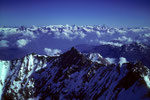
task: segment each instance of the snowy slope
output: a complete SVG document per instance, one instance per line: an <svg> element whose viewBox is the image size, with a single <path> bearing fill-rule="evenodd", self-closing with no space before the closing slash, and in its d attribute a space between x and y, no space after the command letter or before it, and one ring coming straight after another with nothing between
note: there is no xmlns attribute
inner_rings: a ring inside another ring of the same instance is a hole
<svg viewBox="0 0 150 100"><path fill-rule="evenodd" d="M89 60L93 61L91 62L96 62L100 64L109 65L110 63L98 53L86 53L88 54L84 54L88 59L89 57Z"/></svg>
<svg viewBox="0 0 150 100"><path fill-rule="evenodd" d="M2 96L1 95L2 100L12 100L10 99L17 100L38 99L42 100L57 99L63 100L61 99L83 99L94 100L92 99L107 100L113 99L122 100L134 100L132 99L141 100L148 100L150 97L150 70L140 62L134 63L129 62L124 64L120 67L120 64L110 64L108 65L104 63L98 63L104 61L103 57L98 54L88 54L86 55L79 52L74 48L64 53L59 56L54 57L46 56L42 55L32 54L26 56L21 59L10 61L0 61L1 65L0 64L1 71L0 69L0 74L4 76L2 80L4 85L1 90Z"/></svg>
<svg viewBox="0 0 150 100"><path fill-rule="evenodd" d="M1 100L1 96L3 92L3 88L4 86L5 80L7 77L9 73L10 63L9 61L1 61L0 59L0 98Z"/></svg>

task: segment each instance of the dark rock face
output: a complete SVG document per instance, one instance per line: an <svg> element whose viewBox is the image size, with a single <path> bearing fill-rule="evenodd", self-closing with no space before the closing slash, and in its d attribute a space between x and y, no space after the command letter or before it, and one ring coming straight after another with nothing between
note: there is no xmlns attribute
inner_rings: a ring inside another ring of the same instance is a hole
<svg viewBox="0 0 150 100"><path fill-rule="evenodd" d="M110 65L100 64L96 62L93 62L81 53L74 48L71 49L71 50L57 57L52 57L44 56L33 54L28 55L21 59L11 61L9 72L5 80L3 87L2 100L17 100L38 99L43 100L47 99L54 100L70 99L93 100L98 100L96 99L103 100L125 100L123 99L134 100L132 99L140 100L149 99L150 88L149 85L149 69L143 65L139 62L135 64L133 63L128 63L122 65L121 69L119 65L113 65L115 64Z"/></svg>
<svg viewBox="0 0 150 100"><path fill-rule="evenodd" d="M84 53L100 53L103 57L107 57L119 59L121 57L125 57L128 61L133 62L140 61L145 65L148 67L150 67L150 58L149 60L150 54L150 47L141 43L138 43L134 42L136 43L127 44L120 46L122 47L110 45L101 45L97 46L83 45L79 45L75 47L79 48L77 49ZM81 48L84 47L86 48Z"/></svg>

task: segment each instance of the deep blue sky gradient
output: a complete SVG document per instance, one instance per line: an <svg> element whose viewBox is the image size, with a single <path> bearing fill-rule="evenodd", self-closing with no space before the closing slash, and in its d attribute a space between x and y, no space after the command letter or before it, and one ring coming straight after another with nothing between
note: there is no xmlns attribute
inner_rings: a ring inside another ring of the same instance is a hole
<svg viewBox="0 0 150 100"><path fill-rule="evenodd" d="M35 25L39 26L60 24L64 24L89 25L100 25L105 24L109 26L125 27L146 26L150 26L150 0L0 0L0 26L5 26L3 25L10 26L19 26L23 25L28 26Z"/></svg>

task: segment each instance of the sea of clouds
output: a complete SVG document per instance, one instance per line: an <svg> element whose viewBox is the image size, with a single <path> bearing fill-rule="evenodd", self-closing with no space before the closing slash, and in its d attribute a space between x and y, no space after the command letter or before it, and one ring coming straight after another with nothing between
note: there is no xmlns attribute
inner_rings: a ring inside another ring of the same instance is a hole
<svg viewBox="0 0 150 100"><path fill-rule="evenodd" d="M50 51L53 55L54 52L58 50L59 52L64 49L66 49L72 46L80 44L89 44L93 45L108 44L117 46L121 46L124 44L129 44L133 42L138 42L149 45L150 41L150 27L140 27L124 28L120 28L96 25L94 26L85 26L67 25L48 25L50 26L36 27L37 26L27 27L22 26L20 27L0 27L0 49L7 48L21 48L29 49L34 52L34 50L40 48L40 51L46 52L44 53L50 55Z"/></svg>

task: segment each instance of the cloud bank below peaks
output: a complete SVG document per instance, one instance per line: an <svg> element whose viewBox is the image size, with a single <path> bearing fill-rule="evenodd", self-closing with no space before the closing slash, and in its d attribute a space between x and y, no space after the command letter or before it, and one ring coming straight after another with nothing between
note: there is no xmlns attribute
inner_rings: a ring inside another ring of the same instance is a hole
<svg viewBox="0 0 150 100"><path fill-rule="evenodd" d="M45 48L44 51L48 56L58 56L61 52L61 50L57 49Z"/></svg>
<svg viewBox="0 0 150 100"><path fill-rule="evenodd" d="M20 27L1 27L0 30L0 35L1 45L0 47L9 47L10 44L11 46L14 42L15 41L18 48L21 48L27 45L31 42L34 41L42 40L43 36L48 37L46 41L50 41L49 43L52 43L57 45L57 41L61 40L68 41L68 42L65 42L67 46L71 41L73 45L74 44L78 43L79 44L104 44L102 45L108 44L112 45L121 46L122 44L126 44L134 42L138 42L145 43L150 45L150 28L148 27L122 28L117 28L105 26L96 25L92 26L86 26L66 25L48 25L50 26L35 27L37 26L27 27L22 26ZM64 45L63 43L62 41L62 45ZM53 41L51 40L55 40L56 41ZM43 44L45 45L44 41ZM74 43L72 42L76 42L77 43Z"/></svg>
<svg viewBox="0 0 150 100"><path fill-rule="evenodd" d="M0 47L9 47L8 43L10 42L6 40L0 40Z"/></svg>
<svg viewBox="0 0 150 100"><path fill-rule="evenodd" d="M27 45L30 41L31 40L25 39L19 39L18 41L17 39L16 45L20 48L21 48Z"/></svg>

